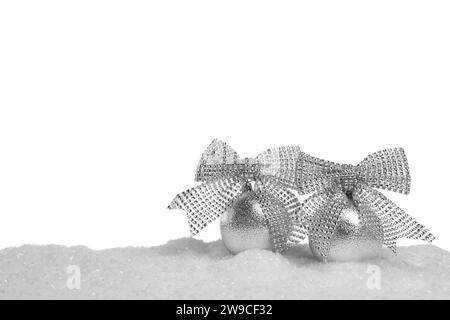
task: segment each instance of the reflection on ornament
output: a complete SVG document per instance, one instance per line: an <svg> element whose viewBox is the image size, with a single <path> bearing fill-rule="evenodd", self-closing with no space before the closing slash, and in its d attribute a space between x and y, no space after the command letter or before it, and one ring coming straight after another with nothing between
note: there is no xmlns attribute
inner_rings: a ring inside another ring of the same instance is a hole
<svg viewBox="0 0 450 320"><path fill-rule="evenodd" d="M265 221L265 215L254 190L247 190L241 194L223 214L220 221L220 226L223 243L232 253L238 253L250 249L261 249L274 250L268 225Z"/></svg>
<svg viewBox="0 0 450 320"><path fill-rule="evenodd" d="M358 261L366 259L376 258L380 254L383 243L383 231L381 221L373 212L366 208L356 207L350 197L347 205L342 210L335 229L328 245L329 250L327 256L326 261ZM320 260L324 260L323 256L319 254L319 249L314 240L314 236L310 236L309 243L313 255Z"/></svg>

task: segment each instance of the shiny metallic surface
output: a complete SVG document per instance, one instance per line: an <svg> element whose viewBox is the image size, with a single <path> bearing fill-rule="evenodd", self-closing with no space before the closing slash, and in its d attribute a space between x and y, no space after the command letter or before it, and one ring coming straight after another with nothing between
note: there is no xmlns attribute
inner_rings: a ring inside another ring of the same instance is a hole
<svg viewBox="0 0 450 320"><path fill-rule="evenodd" d="M306 233L309 239L311 248L316 256L325 261L332 260L360 259L371 256L372 248L380 247L375 242L382 238L383 243L395 253L397 240L402 238L417 239L432 242L435 238L429 230L376 189L382 189L407 194L409 193L411 180L407 158L402 148L390 148L373 153L369 155L357 165L337 163L317 158L303 153L299 154L295 168L295 179L297 192L301 195L314 192L302 205L302 209L293 220L292 232L288 240L289 245L295 245L301 242ZM349 214L344 214L341 220L341 214L347 206L349 201L357 209L359 222L354 225L354 219L349 220L344 217ZM361 246L357 243L355 239L361 239Z"/></svg>
<svg viewBox="0 0 450 320"><path fill-rule="evenodd" d="M367 210L361 210L349 202L347 206L342 210L334 232L330 240L328 253L325 261L358 261L377 257L381 251L383 243L383 231L381 221L374 213ZM324 260L323 256L319 254L319 248L314 245L310 240L310 248L316 258Z"/></svg>
<svg viewBox="0 0 450 320"><path fill-rule="evenodd" d="M246 191L239 196L233 203L223 214L220 221L220 226L223 243L234 254L250 249L260 249L275 250L271 238L269 228L265 220L264 214L254 191Z"/></svg>
<svg viewBox="0 0 450 320"><path fill-rule="evenodd" d="M294 193L286 188L295 188L295 170L297 159L301 152L298 146L285 146L269 149L261 153L255 158L240 158L236 151L223 141L214 139L204 152L197 167L195 180L203 183L177 194L168 207L170 209L181 209L185 211L187 216L191 235L195 236L209 224L223 215L236 199L249 190L248 185L252 183L258 186L255 193L260 206L259 212L263 211L266 214L263 225L268 227L272 243L275 251L282 252L294 244L290 240L291 222L301 209L300 202ZM235 228L243 223L248 228L252 228L253 235L248 242L248 247L261 247L260 240L256 235L260 235L259 227L255 229L255 221L239 217L238 221L224 228L225 233L231 232L233 239L242 234ZM306 237L306 229L299 227L291 238L297 241ZM235 221L235 212L242 209L234 209L226 214L232 218L225 217L225 222ZM266 241L267 233L261 237ZM235 243L231 239L229 243Z"/></svg>

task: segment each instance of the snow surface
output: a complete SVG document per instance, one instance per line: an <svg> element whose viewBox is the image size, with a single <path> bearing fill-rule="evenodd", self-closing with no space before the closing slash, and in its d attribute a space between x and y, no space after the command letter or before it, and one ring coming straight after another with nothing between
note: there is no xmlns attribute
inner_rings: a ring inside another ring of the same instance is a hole
<svg viewBox="0 0 450 320"><path fill-rule="evenodd" d="M114 299L118 298L149 299L359 299L450 299L450 253L431 245L400 247L397 257L385 249L379 259L360 262L332 263L327 264L314 260L307 246L296 247L281 255L262 250L251 250L232 256L220 241L206 243L188 237L168 242L162 246L146 248L127 247L95 251L85 247L43 246L26 245L18 248L10 248L0 251L0 299ZM69 265L80 267L80 289L68 289L67 279L74 274L66 272Z"/></svg>

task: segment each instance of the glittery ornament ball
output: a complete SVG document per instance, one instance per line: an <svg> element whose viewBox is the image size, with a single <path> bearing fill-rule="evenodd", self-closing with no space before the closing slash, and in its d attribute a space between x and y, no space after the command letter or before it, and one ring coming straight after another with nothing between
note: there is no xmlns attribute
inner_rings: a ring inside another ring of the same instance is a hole
<svg viewBox="0 0 450 320"><path fill-rule="evenodd" d="M221 217L220 226L223 244L233 253L237 253L251 249L262 249L273 250L273 246L270 235L269 229L264 220L264 214L254 191L246 191L239 196Z"/></svg>
<svg viewBox="0 0 450 320"><path fill-rule="evenodd" d="M315 243L310 238L309 245L314 256L320 260L333 261L357 261L374 258L380 255L383 243L383 233L380 219L374 214L367 210L363 210L354 206L350 201L347 206L342 210L335 230L330 240L328 255L326 259L321 256Z"/></svg>

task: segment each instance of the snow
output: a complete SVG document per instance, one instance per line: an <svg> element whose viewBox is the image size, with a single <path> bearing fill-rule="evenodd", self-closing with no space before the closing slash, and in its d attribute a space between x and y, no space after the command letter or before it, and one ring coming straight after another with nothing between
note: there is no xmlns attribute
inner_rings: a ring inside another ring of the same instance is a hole
<svg viewBox="0 0 450 320"><path fill-rule="evenodd" d="M170 241L162 246L146 248L127 247L95 251L84 247L68 247L53 245L43 246L27 245L16 248L8 248L0 251L0 299L114 299L118 298L135 299L352 299L450 299L450 253L432 245L400 247L396 256L385 248L380 258L361 262L322 263L314 260L307 245L294 248L283 254L262 250L251 250L235 255L229 253L220 240L209 243L189 238Z"/></svg>

